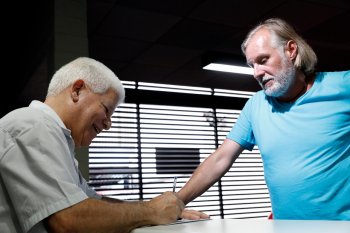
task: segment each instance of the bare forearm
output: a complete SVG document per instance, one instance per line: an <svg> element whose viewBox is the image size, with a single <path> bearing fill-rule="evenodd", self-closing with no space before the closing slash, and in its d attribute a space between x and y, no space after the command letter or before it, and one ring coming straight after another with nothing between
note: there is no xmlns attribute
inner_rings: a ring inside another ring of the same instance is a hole
<svg viewBox="0 0 350 233"><path fill-rule="evenodd" d="M92 232L111 233L126 233L137 227L147 225L152 225L169 223L175 221L180 215L184 207L183 203L172 193L168 192L149 201L141 202L114 202L92 199L87 199L77 204L56 213L47 219L47 225L50 232L65 232L88 233Z"/></svg>
<svg viewBox="0 0 350 233"><path fill-rule="evenodd" d="M187 204L197 197L204 193L208 189L224 175L230 168L232 164L242 151L244 149L238 144L230 140L225 140L223 144L212 154L204 161L200 165L195 171L189 180L185 185L178 193L178 197L186 204Z"/></svg>
<svg viewBox="0 0 350 233"><path fill-rule="evenodd" d="M220 179L221 175L221 173L214 170L213 166L215 166L213 162L213 158L208 157L195 171L191 177L182 189L177 193L180 199L186 204L187 204L197 197L204 193L207 190L218 180Z"/></svg>
<svg viewBox="0 0 350 233"><path fill-rule="evenodd" d="M56 230L59 229L64 231L62 227L66 227L70 231L79 233L80 232L88 233L91 232L105 232L122 233L129 232L138 226L152 224L152 219L149 217L153 216L152 209L148 208L143 203L123 203L115 204L100 200L88 199L84 201L57 213L55 215L48 219L48 226L50 226L50 232L61 232Z"/></svg>

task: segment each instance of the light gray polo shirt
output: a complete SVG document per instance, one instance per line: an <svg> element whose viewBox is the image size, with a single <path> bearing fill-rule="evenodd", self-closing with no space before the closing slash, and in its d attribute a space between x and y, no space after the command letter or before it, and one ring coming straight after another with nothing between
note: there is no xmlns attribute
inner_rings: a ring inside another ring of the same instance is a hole
<svg viewBox="0 0 350 233"><path fill-rule="evenodd" d="M89 197L93 197L100 198L95 191L89 188L85 180L81 175L78 169L78 164L74 156L74 142L71 136L71 132L65 126L62 121L58 116L50 107L43 103L38 101L33 101L28 107L15 110L0 119L0 225L1 233L24 232L33 232L37 233L46 232L43 225L42 220L52 214L58 211L73 205Z"/></svg>

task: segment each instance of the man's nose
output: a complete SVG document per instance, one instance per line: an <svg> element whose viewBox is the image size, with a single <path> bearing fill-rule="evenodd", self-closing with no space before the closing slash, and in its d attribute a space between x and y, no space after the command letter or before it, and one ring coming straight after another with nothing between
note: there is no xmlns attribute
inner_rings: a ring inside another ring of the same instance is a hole
<svg viewBox="0 0 350 233"><path fill-rule="evenodd" d="M261 66L258 64L254 64L254 78L258 80L262 77L264 76L264 72L262 68L261 70Z"/></svg>

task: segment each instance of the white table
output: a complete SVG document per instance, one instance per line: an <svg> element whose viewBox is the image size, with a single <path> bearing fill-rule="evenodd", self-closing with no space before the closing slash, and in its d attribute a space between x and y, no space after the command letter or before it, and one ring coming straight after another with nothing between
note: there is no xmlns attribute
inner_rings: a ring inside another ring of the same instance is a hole
<svg viewBox="0 0 350 233"><path fill-rule="evenodd" d="M247 219L242 220L236 219L212 219L214 220L191 221L180 223L178 222L175 224L136 228L132 233L350 233L350 221L335 221L303 220L265 220L257 219L259 220Z"/></svg>

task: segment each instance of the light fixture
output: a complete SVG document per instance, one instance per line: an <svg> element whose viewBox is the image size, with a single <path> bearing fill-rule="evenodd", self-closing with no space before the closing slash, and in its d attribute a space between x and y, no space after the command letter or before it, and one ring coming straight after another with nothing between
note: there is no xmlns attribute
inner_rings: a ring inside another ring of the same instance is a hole
<svg viewBox="0 0 350 233"><path fill-rule="evenodd" d="M202 65L203 69L217 71L236 73L248 75L253 75L254 71L252 67L251 69L246 63L245 57L241 54L233 54L218 52L209 52L203 55L202 56Z"/></svg>
<svg viewBox="0 0 350 233"><path fill-rule="evenodd" d="M217 63L211 63L203 67L203 69L210 70L218 71L235 73L253 75L253 72L254 74L253 68L246 66L230 65Z"/></svg>

